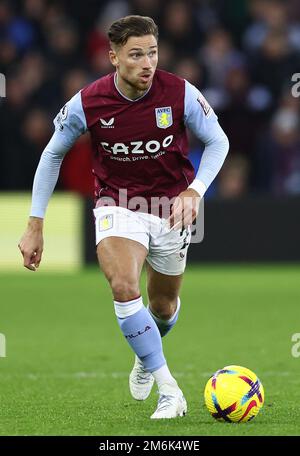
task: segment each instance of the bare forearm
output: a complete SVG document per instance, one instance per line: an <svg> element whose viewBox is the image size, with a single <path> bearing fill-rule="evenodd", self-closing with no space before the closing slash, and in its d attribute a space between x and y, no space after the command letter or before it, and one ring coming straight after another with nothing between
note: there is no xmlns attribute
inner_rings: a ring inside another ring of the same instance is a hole
<svg viewBox="0 0 300 456"><path fill-rule="evenodd" d="M28 223L27 227L30 231L35 232L42 232L43 230L44 221L43 218L32 216L30 216L28 220Z"/></svg>

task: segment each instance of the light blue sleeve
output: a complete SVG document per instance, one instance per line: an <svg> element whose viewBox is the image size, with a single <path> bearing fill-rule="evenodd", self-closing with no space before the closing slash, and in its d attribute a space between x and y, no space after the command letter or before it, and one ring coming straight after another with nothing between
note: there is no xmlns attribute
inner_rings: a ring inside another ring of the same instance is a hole
<svg viewBox="0 0 300 456"><path fill-rule="evenodd" d="M196 174L195 180L190 184L189 188L194 188L202 198L205 192L220 170L223 164L229 149L229 143L226 135L220 125L217 117L210 105L198 89L187 81L185 81L184 119L185 124L205 145L205 147L199 167Z"/></svg>
<svg viewBox="0 0 300 456"><path fill-rule="evenodd" d="M77 138L87 131L87 125L84 111L82 105L81 92L77 92L62 108L53 121L57 135L65 146L71 148Z"/></svg>
<svg viewBox="0 0 300 456"><path fill-rule="evenodd" d="M53 192L58 179L60 169L63 159L69 148L63 144L57 131L55 131L52 137L42 153L34 178L32 193L32 198L30 216L44 218L47 206L50 198Z"/></svg>
<svg viewBox="0 0 300 456"><path fill-rule="evenodd" d="M60 168L64 157L79 136L83 134L87 129L86 121L84 112L82 108L81 95L79 91L60 111L54 119L55 131L52 137L42 153L34 178L32 194L32 199L30 215L35 217L44 218L47 206L50 198L53 192L58 179Z"/></svg>

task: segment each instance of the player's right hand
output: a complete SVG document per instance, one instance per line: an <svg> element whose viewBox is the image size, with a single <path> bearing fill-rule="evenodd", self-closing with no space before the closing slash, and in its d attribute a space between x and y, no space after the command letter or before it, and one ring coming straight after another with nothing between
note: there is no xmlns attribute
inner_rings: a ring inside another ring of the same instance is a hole
<svg viewBox="0 0 300 456"><path fill-rule="evenodd" d="M35 225L29 223L28 227L26 231L19 242L18 246L23 256L24 262L24 267L32 271L36 271L41 261L43 250L43 235L41 226Z"/></svg>

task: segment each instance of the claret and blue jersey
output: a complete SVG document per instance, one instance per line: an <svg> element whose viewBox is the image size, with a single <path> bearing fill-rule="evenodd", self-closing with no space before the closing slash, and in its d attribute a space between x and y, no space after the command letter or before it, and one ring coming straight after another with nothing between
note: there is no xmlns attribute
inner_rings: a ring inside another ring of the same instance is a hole
<svg viewBox="0 0 300 456"><path fill-rule="evenodd" d="M54 168L58 166L57 177L60 164L65 154L71 147L79 136L89 130L91 137L93 152L93 172L95 176L95 198L106 196L113 198L118 205L119 189L126 189L128 199L140 195L150 202L151 197L164 197L172 198L184 190L197 179L206 190L222 166L228 150L228 140L217 120L216 114L196 87L180 77L162 70L156 70L151 87L142 97L131 101L119 91L116 82L116 73L112 73L93 82L77 93L61 110L54 120L55 132L43 154L42 160L43 166L38 168L33 191L33 203L31 215L42 216L45 210L46 194L39 196L35 189L38 185L39 175L44 173L44 181L54 179ZM191 129L200 140L206 145L198 171L195 177L193 166L188 157L187 128ZM57 181L49 183L49 198ZM51 167L52 173L46 172L47 167Z"/></svg>

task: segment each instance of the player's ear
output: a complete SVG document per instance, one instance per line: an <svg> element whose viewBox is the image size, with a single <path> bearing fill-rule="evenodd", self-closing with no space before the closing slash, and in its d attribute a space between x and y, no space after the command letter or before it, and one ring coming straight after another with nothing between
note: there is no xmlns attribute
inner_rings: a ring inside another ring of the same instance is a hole
<svg viewBox="0 0 300 456"><path fill-rule="evenodd" d="M111 62L113 66L117 67L119 62L118 63L118 58L116 53L112 48L109 52L109 57Z"/></svg>

